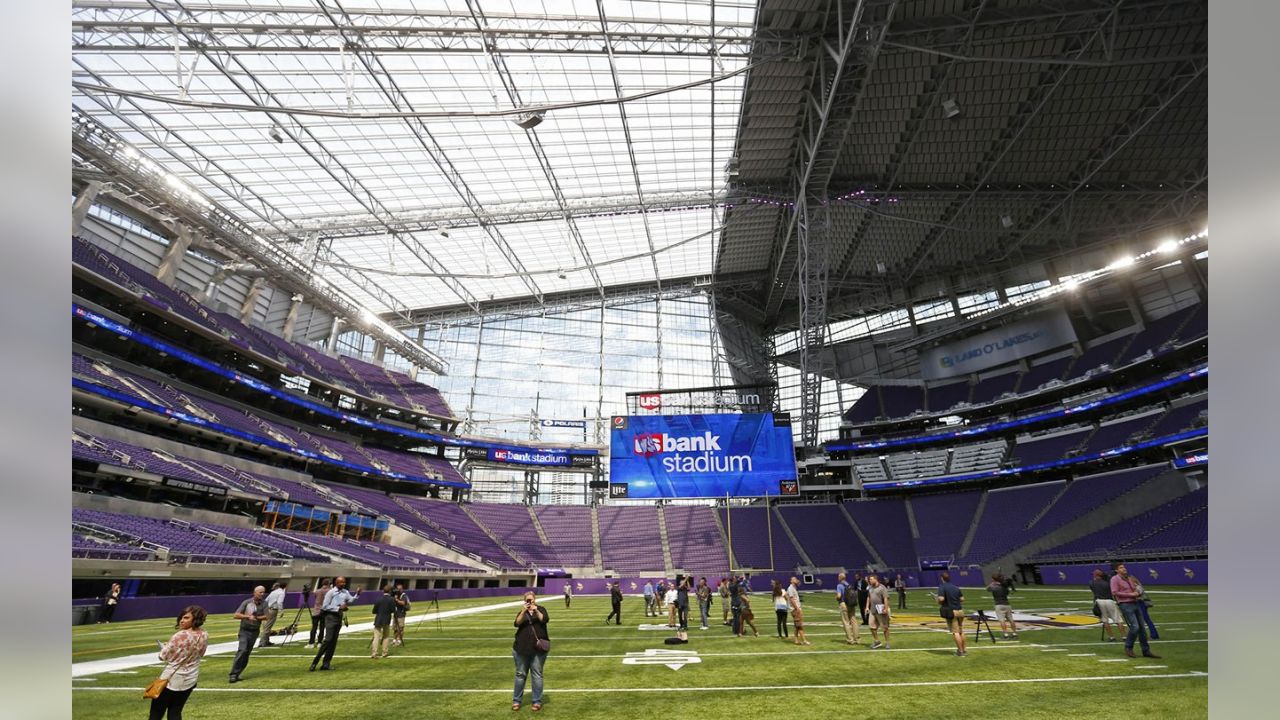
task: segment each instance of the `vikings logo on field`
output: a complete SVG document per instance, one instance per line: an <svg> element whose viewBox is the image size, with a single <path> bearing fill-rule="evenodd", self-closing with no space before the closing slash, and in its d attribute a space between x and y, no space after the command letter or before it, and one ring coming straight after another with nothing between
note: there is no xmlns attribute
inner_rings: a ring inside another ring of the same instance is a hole
<svg viewBox="0 0 1280 720"><path fill-rule="evenodd" d="M1033 613L1013 611L1013 618L1020 630L1058 629L1093 626L1099 623L1098 619L1091 615L1083 615L1073 611L1061 611ZM941 630L946 630L946 622L934 614L894 613L891 618L894 626L908 625ZM989 622L995 622L993 609L983 609ZM976 611L968 612L967 617L971 620L975 620L977 616Z"/></svg>

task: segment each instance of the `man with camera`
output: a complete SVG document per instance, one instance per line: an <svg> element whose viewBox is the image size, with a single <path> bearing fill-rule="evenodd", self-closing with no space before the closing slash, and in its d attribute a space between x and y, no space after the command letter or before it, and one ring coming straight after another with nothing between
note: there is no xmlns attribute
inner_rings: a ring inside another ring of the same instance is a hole
<svg viewBox="0 0 1280 720"><path fill-rule="evenodd" d="M392 645L402 647L406 615L411 608L411 602L405 592L402 584L396 583L392 593L396 605L393 612L392 625L393 638Z"/></svg>
<svg viewBox="0 0 1280 720"><path fill-rule="evenodd" d="M999 621L1002 632L1002 637L1006 639L1017 639L1017 627L1013 618L1011 606L1008 598L1010 586L1007 584L1003 575L997 573L992 576L992 580L987 589L993 596L996 617Z"/></svg>
<svg viewBox="0 0 1280 720"><path fill-rule="evenodd" d="M233 660L229 675L229 683L236 683L240 681L240 676L247 664L255 643L258 638L262 622L268 615L265 603L266 589L263 585L254 588L252 597L243 601L232 617L240 621L237 651Z"/></svg>
<svg viewBox="0 0 1280 720"><path fill-rule="evenodd" d="M354 594L346 589L347 582L345 577L340 576L334 579L333 587L326 593L322 606L322 613L324 625L324 640L310 666L310 671L315 671L323 658L323 663L319 669L325 671L329 671L342 625L343 614L351 603L358 597L358 592Z"/></svg>

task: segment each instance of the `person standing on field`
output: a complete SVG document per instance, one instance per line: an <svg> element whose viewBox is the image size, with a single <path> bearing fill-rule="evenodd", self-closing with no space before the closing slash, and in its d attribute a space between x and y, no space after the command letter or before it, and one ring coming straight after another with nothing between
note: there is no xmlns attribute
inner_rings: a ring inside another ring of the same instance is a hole
<svg viewBox="0 0 1280 720"><path fill-rule="evenodd" d="M865 610L869 619L869 626L873 640L872 649L890 649L890 630L891 612L888 599L888 589L874 573L867 578L868 586L868 598ZM882 645L877 635L878 630L883 631L884 641Z"/></svg>

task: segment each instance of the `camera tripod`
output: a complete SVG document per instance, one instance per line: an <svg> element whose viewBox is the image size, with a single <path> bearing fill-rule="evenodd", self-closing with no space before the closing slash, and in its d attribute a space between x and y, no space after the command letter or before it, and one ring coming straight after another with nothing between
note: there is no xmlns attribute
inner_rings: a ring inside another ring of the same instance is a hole
<svg viewBox="0 0 1280 720"><path fill-rule="evenodd" d="M981 630L985 627L989 635L992 642L996 643L997 641L991 628L984 610L980 609L976 612L975 623L975 633L974 642L979 642Z"/></svg>
<svg viewBox="0 0 1280 720"><path fill-rule="evenodd" d="M299 620L304 610L308 609L310 602L310 597L311 593L308 587L304 585L302 593L302 599L293 619L291 623L279 631L271 633L274 635L282 635L283 639L280 644L286 645L293 640L297 633Z"/></svg>
<svg viewBox="0 0 1280 720"><path fill-rule="evenodd" d="M439 603L439 591L434 591L432 599L428 602L423 611L412 624L416 625L425 620L428 613L434 608L436 614L435 619L437 632L442 632ZM406 633L410 624L406 622Z"/></svg>

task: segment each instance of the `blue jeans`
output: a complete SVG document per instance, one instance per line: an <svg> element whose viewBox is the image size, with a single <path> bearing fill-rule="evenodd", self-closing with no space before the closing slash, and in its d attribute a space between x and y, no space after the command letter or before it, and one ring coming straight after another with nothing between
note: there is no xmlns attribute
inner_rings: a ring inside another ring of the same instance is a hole
<svg viewBox="0 0 1280 720"><path fill-rule="evenodd" d="M701 627L707 627L709 619L710 601L707 602L699 602L699 605L701 617Z"/></svg>
<svg viewBox="0 0 1280 720"><path fill-rule="evenodd" d="M1128 627L1128 633L1125 640L1125 649L1132 650L1137 639L1144 654L1150 652L1147 632L1140 616L1140 610L1137 603L1127 602L1129 603L1117 603Z"/></svg>
<svg viewBox="0 0 1280 720"><path fill-rule="evenodd" d="M527 674L532 674L532 703L541 705L543 688L543 667L547 653L535 653L531 655L520 655L513 649L512 654L515 665L515 678L513 696L513 703L521 703Z"/></svg>

